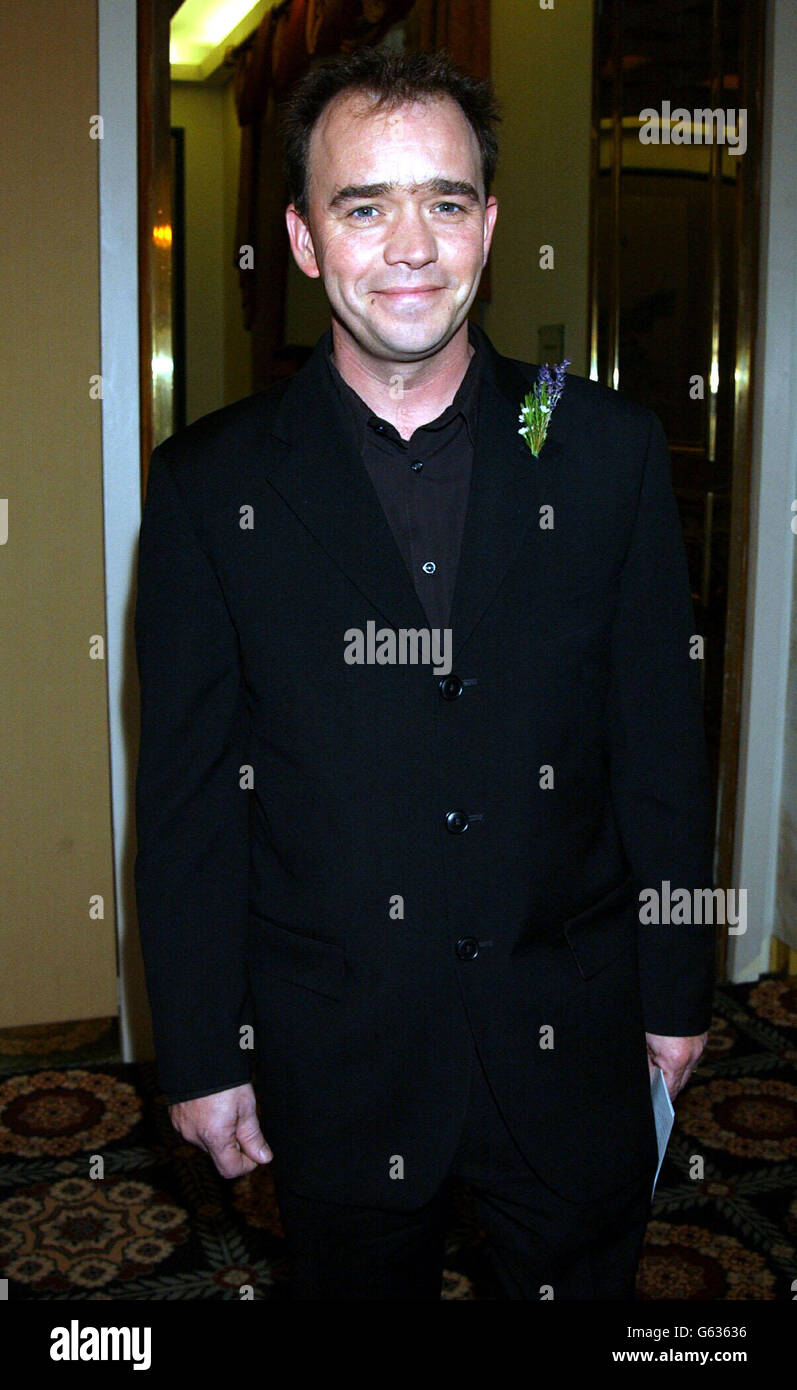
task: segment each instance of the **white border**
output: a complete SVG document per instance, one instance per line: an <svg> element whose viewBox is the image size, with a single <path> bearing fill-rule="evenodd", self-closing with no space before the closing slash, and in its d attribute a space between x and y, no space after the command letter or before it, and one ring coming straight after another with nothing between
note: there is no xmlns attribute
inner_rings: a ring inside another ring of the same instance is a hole
<svg viewBox="0 0 797 1390"><path fill-rule="evenodd" d="M132 749L137 748L138 693L133 640L134 569L141 515L140 488L138 277L137 116L136 70L137 24L135 0L98 0L99 110L104 122L99 154L101 365L103 382L102 426L106 620L106 659L110 748L111 794L121 1047L123 1060L130 1061L143 1052L146 1033L133 1028L133 1020L141 1017L140 951L135 923L133 880L134 830L133 800L134 768Z"/></svg>

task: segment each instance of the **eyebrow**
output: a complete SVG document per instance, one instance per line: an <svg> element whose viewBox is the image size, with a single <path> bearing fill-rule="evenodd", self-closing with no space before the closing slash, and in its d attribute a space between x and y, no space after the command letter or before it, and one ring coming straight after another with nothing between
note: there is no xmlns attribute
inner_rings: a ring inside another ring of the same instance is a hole
<svg viewBox="0 0 797 1390"><path fill-rule="evenodd" d="M480 199L475 187L468 180L450 180L442 178L433 178L419 184L401 185L393 181L359 185L351 184L337 190L329 202L328 207L332 209L354 200L368 199L384 196L400 189L406 189L409 193L424 192L434 193L443 196L457 196L479 204Z"/></svg>

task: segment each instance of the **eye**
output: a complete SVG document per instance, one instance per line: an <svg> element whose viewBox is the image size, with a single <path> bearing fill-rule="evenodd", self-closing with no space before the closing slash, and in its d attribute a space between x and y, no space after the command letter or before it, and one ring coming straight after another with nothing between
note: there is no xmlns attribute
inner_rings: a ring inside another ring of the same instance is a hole
<svg viewBox="0 0 797 1390"><path fill-rule="evenodd" d="M439 208L449 209L455 212L461 212L465 210L459 205L448 202L437 203L436 207Z"/></svg>
<svg viewBox="0 0 797 1390"><path fill-rule="evenodd" d="M363 212L375 212L378 210L371 205L367 205L355 208L350 212L349 216L355 220L374 220L371 218L359 218L354 215Z"/></svg>

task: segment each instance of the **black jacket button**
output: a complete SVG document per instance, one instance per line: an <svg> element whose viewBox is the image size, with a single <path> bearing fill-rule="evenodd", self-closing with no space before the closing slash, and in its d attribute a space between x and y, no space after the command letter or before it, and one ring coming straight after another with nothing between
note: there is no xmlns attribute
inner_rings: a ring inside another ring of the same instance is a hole
<svg viewBox="0 0 797 1390"><path fill-rule="evenodd" d="M446 816L446 827L449 832L453 834L461 834L468 828L469 822L467 814L462 811L450 811Z"/></svg>
<svg viewBox="0 0 797 1390"><path fill-rule="evenodd" d="M439 691L442 698L448 701L451 701L459 697L463 691L463 682L455 675L452 674L440 679L439 683Z"/></svg>
<svg viewBox="0 0 797 1390"><path fill-rule="evenodd" d="M479 945L478 940L472 937L465 937L459 939L456 944L456 953L459 959L464 960L470 960L475 958L479 952Z"/></svg>

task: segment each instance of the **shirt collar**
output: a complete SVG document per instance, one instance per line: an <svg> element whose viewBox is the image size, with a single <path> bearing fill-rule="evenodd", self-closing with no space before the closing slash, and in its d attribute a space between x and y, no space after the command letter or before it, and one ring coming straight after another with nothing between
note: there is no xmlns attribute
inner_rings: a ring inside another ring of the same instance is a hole
<svg viewBox="0 0 797 1390"><path fill-rule="evenodd" d="M463 415L472 446L475 448L479 386L484 354L479 333L475 331L472 323L468 320L468 337L474 351L460 385L452 402L436 419L418 428L442 429L458 415ZM354 420L359 448L363 446L366 428L373 429L375 425L388 423L376 414L343 377L334 361L332 351L332 326L327 331L327 341L324 354L330 370L330 374L341 397L347 403Z"/></svg>

